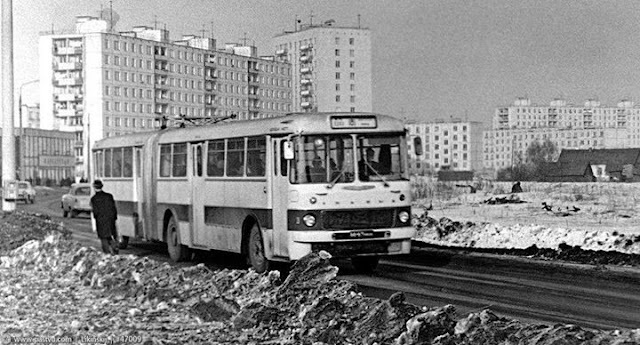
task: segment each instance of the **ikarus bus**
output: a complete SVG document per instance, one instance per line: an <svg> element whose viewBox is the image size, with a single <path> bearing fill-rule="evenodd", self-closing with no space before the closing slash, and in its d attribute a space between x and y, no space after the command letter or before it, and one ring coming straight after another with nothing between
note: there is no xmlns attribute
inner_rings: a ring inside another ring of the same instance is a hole
<svg viewBox="0 0 640 345"><path fill-rule="evenodd" d="M381 256L409 254L415 230L411 223L411 196L408 171L406 135L402 121L389 116L369 113L300 113L274 118L159 130L102 139L94 143L92 155L95 177L104 180L106 190L114 195L118 209L118 226L124 245L132 238L166 242L170 259L177 261L190 259L192 250L214 250L241 253L256 271L265 272L273 262L298 260L310 252L324 250L336 257L350 257L355 268L362 271L374 270Z"/></svg>

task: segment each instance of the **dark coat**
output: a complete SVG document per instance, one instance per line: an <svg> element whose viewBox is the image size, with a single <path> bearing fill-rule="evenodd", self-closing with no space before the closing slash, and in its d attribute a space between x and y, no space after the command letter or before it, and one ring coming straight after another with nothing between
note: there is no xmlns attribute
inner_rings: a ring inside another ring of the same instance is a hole
<svg viewBox="0 0 640 345"><path fill-rule="evenodd" d="M92 213L95 219L97 232L99 238L109 238L117 234L116 228L117 210L112 194L101 191L97 191L91 199Z"/></svg>

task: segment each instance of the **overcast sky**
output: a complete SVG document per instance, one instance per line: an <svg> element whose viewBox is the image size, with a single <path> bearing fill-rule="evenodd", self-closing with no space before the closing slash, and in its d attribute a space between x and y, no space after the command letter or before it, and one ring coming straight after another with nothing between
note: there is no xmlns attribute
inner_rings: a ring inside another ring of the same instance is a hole
<svg viewBox="0 0 640 345"><path fill-rule="evenodd" d="M372 31L374 111L421 121L457 117L489 123L496 107L511 103L516 97L527 96L536 104L546 104L554 98L561 97L572 103L581 104L588 98L597 98L604 104L615 105L622 97L640 103L640 0L554 1L479 0L473 1L451 0L225 0L113 0L113 9L121 16L115 28L123 32L137 25L166 26L174 40L185 34L199 34L203 28L208 36L213 28L219 47L226 42L237 42L246 35L250 42L256 44L260 55L273 54L272 36L293 28L296 16L307 24L312 12L314 23L334 19L338 25L357 25L360 13L362 26ZM37 49L38 37L43 30L73 30L76 15L98 15L100 8L109 8L109 1L89 0L14 0L15 87L38 77Z"/></svg>

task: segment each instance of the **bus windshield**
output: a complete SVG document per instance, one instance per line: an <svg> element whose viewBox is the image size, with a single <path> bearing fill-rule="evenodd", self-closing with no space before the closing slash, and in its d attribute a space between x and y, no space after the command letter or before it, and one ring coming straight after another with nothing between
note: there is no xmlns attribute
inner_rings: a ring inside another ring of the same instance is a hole
<svg viewBox="0 0 640 345"><path fill-rule="evenodd" d="M292 173L290 177L292 183L323 183L332 185L336 183L351 183L357 179L361 181L389 181L406 179L403 162L401 155L401 146L403 134L360 134L356 135L312 135L302 136L294 140L296 153L296 157L292 162Z"/></svg>

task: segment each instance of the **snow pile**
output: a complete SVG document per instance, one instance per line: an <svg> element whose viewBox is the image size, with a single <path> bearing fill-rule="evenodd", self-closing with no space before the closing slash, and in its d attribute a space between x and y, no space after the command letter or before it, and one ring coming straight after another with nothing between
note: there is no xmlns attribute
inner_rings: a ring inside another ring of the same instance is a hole
<svg viewBox="0 0 640 345"><path fill-rule="evenodd" d="M402 293L396 293L388 300L363 297L352 283L335 279L338 269L329 263L329 254L322 252L308 255L294 265L288 277L282 282L278 273L258 274L252 271L234 270L212 271L201 265L185 268L180 268L129 255L109 256L65 239L58 234L41 241L32 241L0 258L0 338L11 340L26 337L44 337L73 340L74 344L135 342L145 344L334 344L438 344L442 345L487 343L498 344L556 344L560 343L605 344L640 343L640 330L606 331L590 331L569 325L544 326L527 324L499 317L487 310L458 319L453 305L429 309L407 304Z"/></svg>
<svg viewBox="0 0 640 345"><path fill-rule="evenodd" d="M536 225L514 225L502 226L498 224L483 223L477 224L469 222L463 223L457 222L444 218L437 220L426 215L414 218L414 225L418 228L418 233L415 239L422 242L442 246L478 248L506 248L525 249L531 247L555 249L560 245L577 246L584 250L601 251L613 251L628 254L640 255L640 235L628 235L605 231L591 231L561 228L552 228Z"/></svg>

